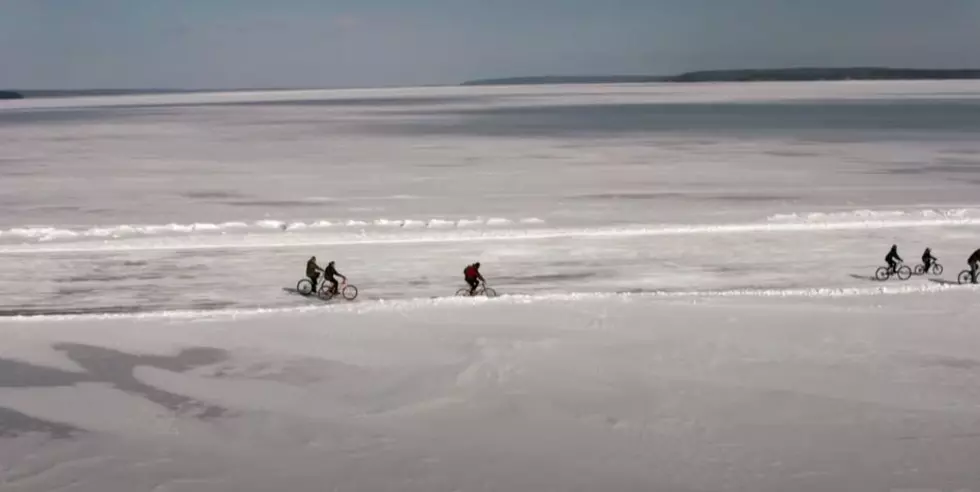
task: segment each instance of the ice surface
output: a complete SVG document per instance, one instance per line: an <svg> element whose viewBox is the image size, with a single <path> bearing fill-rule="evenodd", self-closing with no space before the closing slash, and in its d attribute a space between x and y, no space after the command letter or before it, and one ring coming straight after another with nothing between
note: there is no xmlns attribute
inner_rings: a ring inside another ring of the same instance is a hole
<svg viewBox="0 0 980 492"><path fill-rule="evenodd" d="M978 374L975 292L846 299L751 299L618 297L448 303L367 311L343 310L256 314L191 322L168 320L37 321L4 325L3 359L18 378L4 377L0 407L79 431L60 439L19 426L4 430L19 435L0 440L6 491L52 490L70 485L76 490L301 490L744 490L765 491L882 490L923 487L955 491L977 484ZM221 360L191 359L185 350L208 348ZM65 364L88 364L97 356L98 368L60 369Z"/></svg>
<svg viewBox="0 0 980 492"><path fill-rule="evenodd" d="M14 101L0 110L0 421L0 491L241 491L664 490L677 491L980 490L980 352L978 288L954 282L969 253L980 246L980 84L972 81L484 88L480 87L96 97ZM323 302L289 293L311 255L331 261L361 289L356 302ZM870 278L893 242L911 267L928 245L946 268L944 275L878 282ZM465 264L480 260L498 299L454 298Z"/></svg>

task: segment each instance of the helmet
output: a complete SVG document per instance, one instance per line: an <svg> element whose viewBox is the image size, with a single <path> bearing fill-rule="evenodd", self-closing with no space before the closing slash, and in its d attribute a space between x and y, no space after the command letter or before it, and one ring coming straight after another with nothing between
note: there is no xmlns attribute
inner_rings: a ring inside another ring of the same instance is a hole
<svg viewBox="0 0 980 492"><path fill-rule="evenodd" d="M480 264L479 262L475 262L473 266L477 268L480 268Z"/></svg>
<svg viewBox="0 0 980 492"><path fill-rule="evenodd" d="M316 259L316 257L315 256L311 256L310 260L313 261L317 260Z"/></svg>
<svg viewBox="0 0 980 492"><path fill-rule="evenodd" d="M328 264L328 266L332 266L336 263L334 261L330 261Z"/></svg>

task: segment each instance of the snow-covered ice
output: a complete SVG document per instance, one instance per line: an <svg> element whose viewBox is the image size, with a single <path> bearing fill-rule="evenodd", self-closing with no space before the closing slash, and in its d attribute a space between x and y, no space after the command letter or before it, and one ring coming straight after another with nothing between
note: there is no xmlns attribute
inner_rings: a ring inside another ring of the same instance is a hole
<svg viewBox="0 0 980 492"><path fill-rule="evenodd" d="M0 106L0 434L0 491L417 491L524 490L807 491L980 490L980 321L979 288L954 281L980 243L980 84L973 82L848 82L840 83L440 88L96 97L14 101ZM314 253L322 263L332 260L361 290L357 301L327 303L289 293ZM944 275L878 282L870 278L893 242L910 266L929 245L945 267ZM454 298L463 266L478 259L501 298Z"/></svg>

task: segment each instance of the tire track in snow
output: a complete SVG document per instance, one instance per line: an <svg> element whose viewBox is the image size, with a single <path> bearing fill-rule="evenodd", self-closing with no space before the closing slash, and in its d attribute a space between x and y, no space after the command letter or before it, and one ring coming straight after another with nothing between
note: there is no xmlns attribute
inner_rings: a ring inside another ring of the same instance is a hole
<svg viewBox="0 0 980 492"><path fill-rule="evenodd" d="M478 306L483 305L523 305L552 302L568 302L606 300L624 301L650 299L709 298L840 298L944 293L969 291L980 292L980 286L945 283L930 283L909 285L868 287L827 287L771 289L689 290L684 291L663 290L616 292L525 294L503 295L494 299L486 298L440 297L387 300L383 299L319 306L299 306L235 309L150 311L126 313L103 313L67 314L54 311L28 315L0 316L0 322L33 321L138 320L173 320L190 319L232 320L242 317L273 316L273 315L335 312L339 313L364 314L375 312L393 312L435 308Z"/></svg>

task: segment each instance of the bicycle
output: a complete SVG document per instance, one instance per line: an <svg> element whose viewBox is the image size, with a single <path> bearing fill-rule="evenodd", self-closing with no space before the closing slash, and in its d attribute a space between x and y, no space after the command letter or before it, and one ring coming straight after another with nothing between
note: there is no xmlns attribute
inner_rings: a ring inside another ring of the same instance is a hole
<svg viewBox="0 0 980 492"><path fill-rule="evenodd" d="M321 281L319 290L317 291L318 297L329 300L339 294L344 298L348 300L354 300L358 294L358 290L356 286L349 284L345 281L338 286L338 292L333 292L331 287L326 281ZM313 293L313 283L309 278L303 278L297 284L296 291L302 295L307 296Z"/></svg>
<svg viewBox="0 0 980 492"><path fill-rule="evenodd" d="M973 283L975 279L972 270L968 269L960 272L957 278L959 284L964 284Z"/></svg>
<svg viewBox="0 0 980 492"><path fill-rule="evenodd" d="M880 281L888 280L892 275L896 275L901 280L907 280L911 277L912 273L911 269L908 266L902 265L895 269L887 266L879 267L875 273L875 278Z"/></svg>
<svg viewBox="0 0 980 492"><path fill-rule="evenodd" d="M944 269L942 265L936 262L934 262L931 267L931 271L933 275L937 276L942 275ZM915 267L914 273L917 275L923 275L927 273L924 265L920 264Z"/></svg>
<svg viewBox="0 0 980 492"><path fill-rule="evenodd" d="M466 287L459 289L456 293L456 297L473 297L483 295L489 298L498 296L495 290L487 286L485 282L482 282L472 295L470 293L470 288Z"/></svg>
<svg viewBox="0 0 980 492"><path fill-rule="evenodd" d="M357 287L344 281L338 285L337 291L334 291L333 286L328 284L327 282L322 282L318 295L325 300L330 300L338 295L349 301L353 301L357 297L358 293Z"/></svg>

